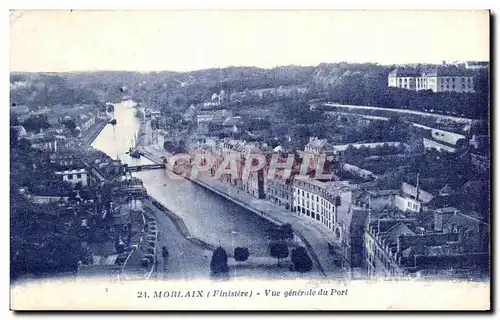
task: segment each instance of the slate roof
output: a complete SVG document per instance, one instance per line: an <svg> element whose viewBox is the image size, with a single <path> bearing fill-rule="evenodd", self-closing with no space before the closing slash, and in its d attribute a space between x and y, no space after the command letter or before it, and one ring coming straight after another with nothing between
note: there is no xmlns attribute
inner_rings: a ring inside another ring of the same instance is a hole
<svg viewBox="0 0 500 320"><path fill-rule="evenodd" d="M416 77L421 75L421 73L418 69L414 68L406 67L397 67L397 68L390 72L389 74L390 76L405 77Z"/></svg>
<svg viewBox="0 0 500 320"><path fill-rule="evenodd" d="M415 235L415 233L410 229L409 229L407 225L401 222L400 222L396 224L391 228L385 232L386 236L390 239L395 241L399 235Z"/></svg>
<svg viewBox="0 0 500 320"><path fill-rule="evenodd" d="M417 69L419 68L403 67L398 67L389 73L389 76L406 77L437 76L443 77L444 76L472 76L473 74L470 70L460 67L452 65L443 65L441 66L436 66Z"/></svg>

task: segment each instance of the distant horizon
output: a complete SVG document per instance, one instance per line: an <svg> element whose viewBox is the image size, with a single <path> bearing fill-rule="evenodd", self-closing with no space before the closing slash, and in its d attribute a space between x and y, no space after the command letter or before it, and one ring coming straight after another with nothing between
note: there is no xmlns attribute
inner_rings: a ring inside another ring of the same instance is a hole
<svg viewBox="0 0 500 320"><path fill-rule="evenodd" d="M176 72L180 73L217 68L238 67L252 67L271 69L277 66L313 66L330 61L342 61L352 63L377 63L383 65L419 63L439 64L443 61L488 61L490 49L489 10L407 11L370 11L298 10L286 11L258 10L216 11L212 10L190 11L129 11L125 10L107 11L74 10L70 11L20 11L10 12L10 72L51 72L55 73L108 71L153 72Z"/></svg>
<svg viewBox="0 0 500 320"><path fill-rule="evenodd" d="M182 71L172 70L118 70L107 69L85 70L57 71L26 71L10 70L9 73L55 73L59 74L70 73L87 73L110 72L148 73L157 73L166 72L183 74L181 73L186 73L218 69L241 68L256 68L266 70L271 70L276 68L289 67L298 67L303 68L312 67L316 67L322 64L339 64L343 63L350 64L373 64L383 66L392 66L421 64L424 65L442 65L444 61L438 62L418 62L396 63L382 63L369 61L365 62L346 61L324 62L325 61L310 65L287 64L285 65L279 65L271 67L264 67L253 65L233 65L218 67L209 67L201 69L194 69ZM470 61L479 62L491 62L488 60L479 60L467 59L469 60L453 61L445 61L446 64L465 63Z"/></svg>

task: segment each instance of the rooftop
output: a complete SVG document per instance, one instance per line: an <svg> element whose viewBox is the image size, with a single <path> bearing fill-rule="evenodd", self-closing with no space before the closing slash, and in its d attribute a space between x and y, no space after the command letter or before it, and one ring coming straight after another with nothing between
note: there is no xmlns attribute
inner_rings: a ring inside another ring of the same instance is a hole
<svg viewBox="0 0 500 320"><path fill-rule="evenodd" d="M442 65L438 66L420 67L421 68L413 67L398 67L389 73L389 76L406 77L417 77L428 76L432 77L437 76L441 77L444 76L472 76L473 74L470 70L454 65Z"/></svg>

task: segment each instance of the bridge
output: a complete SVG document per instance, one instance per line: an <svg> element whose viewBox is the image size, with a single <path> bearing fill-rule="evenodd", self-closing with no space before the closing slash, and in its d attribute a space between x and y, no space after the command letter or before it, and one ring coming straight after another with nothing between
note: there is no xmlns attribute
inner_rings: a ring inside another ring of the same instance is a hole
<svg viewBox="0 0 500 320"><path fill-rule="evenodd" d="M129 171L133 172L147 170L165 169L167 165L163 164L147 164L145 165L140 165L128 166Z"/></svg>

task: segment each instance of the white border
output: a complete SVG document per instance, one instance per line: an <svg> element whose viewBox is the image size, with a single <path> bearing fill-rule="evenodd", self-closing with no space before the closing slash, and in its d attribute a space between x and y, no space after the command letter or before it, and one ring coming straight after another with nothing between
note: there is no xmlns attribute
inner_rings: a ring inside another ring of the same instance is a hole
<svg viewBox="0 0 500 320"><path fill-rule="evenodd" d="M47 0L42 2L34 0L1 1L0 7L4 8L0 17L0 43L2 47L0 62L0 68L3 72L0 81L1 90L0 97L2 104L1 113L5 112L0 118L8 122L8 108L9 104L8 91L9 56L8 51L8 9L15 9L153 9L260 9L393 9L493 9L494 14L499 12L499 1L476 0L472 1L445 1L426 0L406 2L381 0L377 1L363 0L365 1L356 0L337 2L333 3L315 0L301 1L289 0L284 2L271 0L219 1L186 0L175 2L170 2L146 0L137 1L125 0L112 0L105 3L101 0L66 1L62 0ZM2 215L5 238L2 253L4 258L1 267L4 282L2 286L2 301L8 303L9 286L8 277L8 260L9 250L6 239L9 231L8 211L9 213L8 184L9 178L8 171L4 169L9 167L9 160L5 156L0 158L4 168L1 179L3 183L1 193L5 209ZM8 140L8 125L2 127L4 134L0 134L3 150L7 150ZM500 111L496 110L494 119L497 125L500 121ZM432 319L437 319L441 315L424 315ZM338 314L334 317L352 317L348 314ZM497 150L499 146L496 137L492 137ZM497 185L494 197L500 199ZM495 218L495 230L497 232L498 218ZM165 317L164 313L155 315L156 318ZM7 311L9 317L13 317L13 313ZM167 315L171 317L181 317L181 315ZM491 72L497 75L496 68ZM494 275L498 277L497 267ZM8 310L7 304L2 310ZM495 180L498 175L498 170L496 170ZM494 34L495 41L499 35ZM215 318L220 315L210 315ZM471 316L469 313L462 316ZM497 85L494 89L496 94ZM133 316L143 316L135 314ZM186 315L182 315L183 320Z"/></svg>

